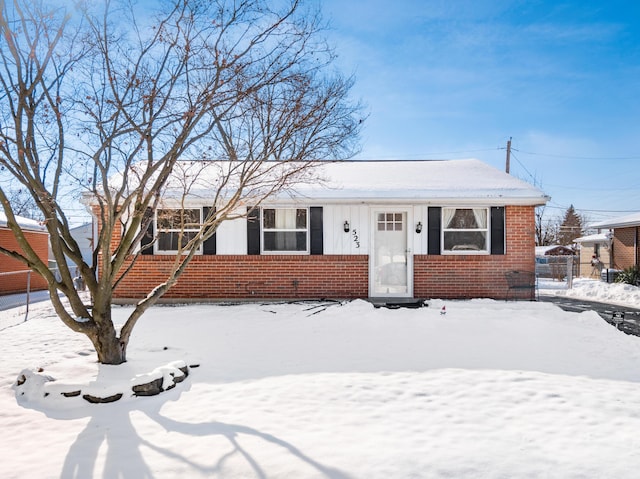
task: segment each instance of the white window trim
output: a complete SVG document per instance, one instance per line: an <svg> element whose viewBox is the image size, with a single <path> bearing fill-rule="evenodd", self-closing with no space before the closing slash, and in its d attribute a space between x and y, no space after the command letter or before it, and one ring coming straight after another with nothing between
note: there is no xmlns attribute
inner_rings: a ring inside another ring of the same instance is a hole
<svg viewBox="0 0 640 479"><path fill-rule="evenodd" d="M440 233L441 247L441 255L490 255L491 236L491 220L490 209L489 207L469 206L447 206L441 208L441 229ZM482 209L486 210L487 225L486 229L446 229L444 225L444 209ZM486 239L485 250L445 250L445 232L450 232L448 231L466 232L486 231Z"/></svg>
<svg viewBox="0 0 640 479"><path fill-rule="evenodd" d="M159 255L176 255L180 252L177 250L168 250L160 249L159 244L160 244L159 237L161 233L178 232L181 230L179 229L160 230L158 222L158 212L169 210L178 211L183 208L165 207L165 208L157 208L154 214L156 240L154 246L154 254ZM184 207L185 210L199 210L199 224L202 225L203 217L202 219L203 213L202 207ZM191 229L185 228L183 232L188 232L201 231L201 226L197 229ZM196 250L196 255L202 254L202 243ZM190 250L183 250L181 254L187 254Z"/></svg>
<svg viewBox="0 0 640 479"><path fill-rule="evenodd" d="M260 255L310 255L310 207L292 206L265 206L260 209ZM302 209L306 210L306 229L265 229L264 224L264 210L270 210L268 209L279 210L297 210ZM265 232L279 232L277 231L292 232L306 232L306 247L305 251L277 251L265 250L265 243L264 236Z"/></svg>

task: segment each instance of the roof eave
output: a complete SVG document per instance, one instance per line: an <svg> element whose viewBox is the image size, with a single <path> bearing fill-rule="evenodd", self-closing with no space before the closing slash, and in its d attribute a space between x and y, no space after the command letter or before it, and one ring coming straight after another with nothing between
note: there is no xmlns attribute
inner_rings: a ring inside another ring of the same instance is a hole
<svg viewBox="0 0 640 479"><path fill-rule="evenodd" d="M489 205L494 206L541 206L547 203L549 199L548 197L465 197L458 196L452 197L382 197L360 196L338 197L323 197L319 196L309 197L300 196L302 197L282 197L267 199L266 201L270 203L290 203L294 202L336 204L407 204L430 205L441 206L445 205L456 206L485 206Z"/></svg>
<svg viewBox="0 0 640 479"><path fill-rule="evenodd" d="M607 223L603 224L601 223L590 225L591 228L600 229L612 229L619 228L638 227L640 226L640 222L634 221L635 222L615 223Z"/></svg>

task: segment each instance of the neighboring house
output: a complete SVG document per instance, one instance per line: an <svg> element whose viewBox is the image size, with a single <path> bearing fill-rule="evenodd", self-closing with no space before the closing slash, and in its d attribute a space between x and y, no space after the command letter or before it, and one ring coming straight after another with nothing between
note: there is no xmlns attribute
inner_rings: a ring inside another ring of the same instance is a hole
<svg viewBox="0 0 640 479"><path fill-rule="evenodd" d="M70 229L70 233L80 248L84 262L89 265L92 265L93 245L93 230L94 226L93 223L87 223L74 227ZM70 269L73 275L77 267L73 262L67 260ZM56 268L55 261L50 261L50 268ZM53 259L53 255L50 249L49 253L49 257Z"/></svg>
<svg viewBox="0 0 640 479"><path fill-rule="evenodd" d="M299 185L294 191L279 194L252 211L248 217L222 223L213 238L206 242L178 281L164 297L170 300L369 298L504 298L507 290L504 273L511 270L533 271L535 267L534 248L534 209L548 200L543 192L525 182L476 160L440 161L356 161L327 163L320 167L321 182ZM168 193L150 228L153 246L141 254L129 275L120 282L114 297L120 301L142 298L156 285L163 281L176 252L177 237L172 220L180 205ZM208 210L206 190L192 191L186 202L195 229Z"/></svg>
<svg viewBox="0 0 640 479"><path fill-rule="evenodd" d="M639 244L640 228L640 212L592 224L590 227L600 230L612 230L612 235L610 255L611 257L610 263L612 268L621 270L640 265L640 248Z"/></svg>
<svg viewBox="0 0 640 479"><path fill-rule="evenodd" d="M84 262L89 265L92 265L92 261L94 237L93 235L94 229L93 230L94 225L90 222L70 229L70 234L78 244L80 248Z"/></svg>
<svg viewBox="0 0 640 479"><path fill-rule="evenodd" d="M608 233L599 233L578 238L574 241L579 245L579 262L580 266L579 273L580 277L588 277L600 279L602 270L610 267L610 243L611 239Z"/></svg>
<svg viewBox="0 0 640 479"><path fill-rule="evenodd" d="M0 295L4 294L19 293L27 291L28 282L31 290L47 289L47 283L38 273L27 274L29 268L23 263L4 254L0 254ZM15 217L29 244L46 264L48 257L48 234L45 227L33 220L21 217ZM6 215L0 209L0 246L8 250L22 253L13 233L7 225Z"/></svg>

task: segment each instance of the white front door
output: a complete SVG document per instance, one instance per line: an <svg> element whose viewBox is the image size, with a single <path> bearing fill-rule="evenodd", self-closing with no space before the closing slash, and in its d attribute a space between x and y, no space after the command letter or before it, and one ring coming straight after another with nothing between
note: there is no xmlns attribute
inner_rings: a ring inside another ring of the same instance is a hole
<svg viewBox="0 0 640 479"><path fill-rule="evenodd" d="M384 210L374 210L372 220L373 242L372 253L370 259L370 297L410 297L412 293L412 257L410 253L408 227L410 218L408 209L386 209Z"/></svg>

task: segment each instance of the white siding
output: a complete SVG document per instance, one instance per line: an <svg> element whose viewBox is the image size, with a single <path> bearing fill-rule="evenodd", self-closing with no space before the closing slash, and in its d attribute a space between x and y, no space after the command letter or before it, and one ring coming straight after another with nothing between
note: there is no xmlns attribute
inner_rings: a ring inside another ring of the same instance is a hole
<svg viewBox="0 0 640 479"><path fill-rule="evenodd" d="M347 254L345 255L356 254L368 255L370 251L370 230L372 223L371 212L376 206L357 204L348 204L346 205L323 205L323 232L324 254ZM217 233L217 255L242 255L247 254L247 242L246 219L242 218L237 220L225 221L219 226ZM413 237L409 239L409 244L413 243L413 254L426 254L428 230L427 225L427 205L410 208L413 218L408 226ZM418 222L422 222L422 232L419 234L414 231ZM344 221L349 221L350 232L344 233Z"/></svg>
<svg viewBox="0 0 640 479"><path fill-rule="evenodd" d="M216 254L221 255L247 255L247 220L243 218L233 220L223 221L218 228L216 234Z"/></svg>
<svg viewBox="0 0 640 479"><path fill-rule="evenodd" d="M413 210L414 214L413 221L414 224L412 225L414 238L414 249L413 253L417 255L422 254L427 254L428 248L428 206L414 206ZM418 222L422 222L422 232L418 234L414 231Z"/></svg>
<svg viewBox="0 0 640 479"><path fill-rule="evenodd" d="M365 255L369 254L369 229L370 225L369 210L368 206L364 205L329 205L323 207L324 252L324 254L361 254ZM350 229L348 233L344 233L344 222L349 221Z"/></svg>

